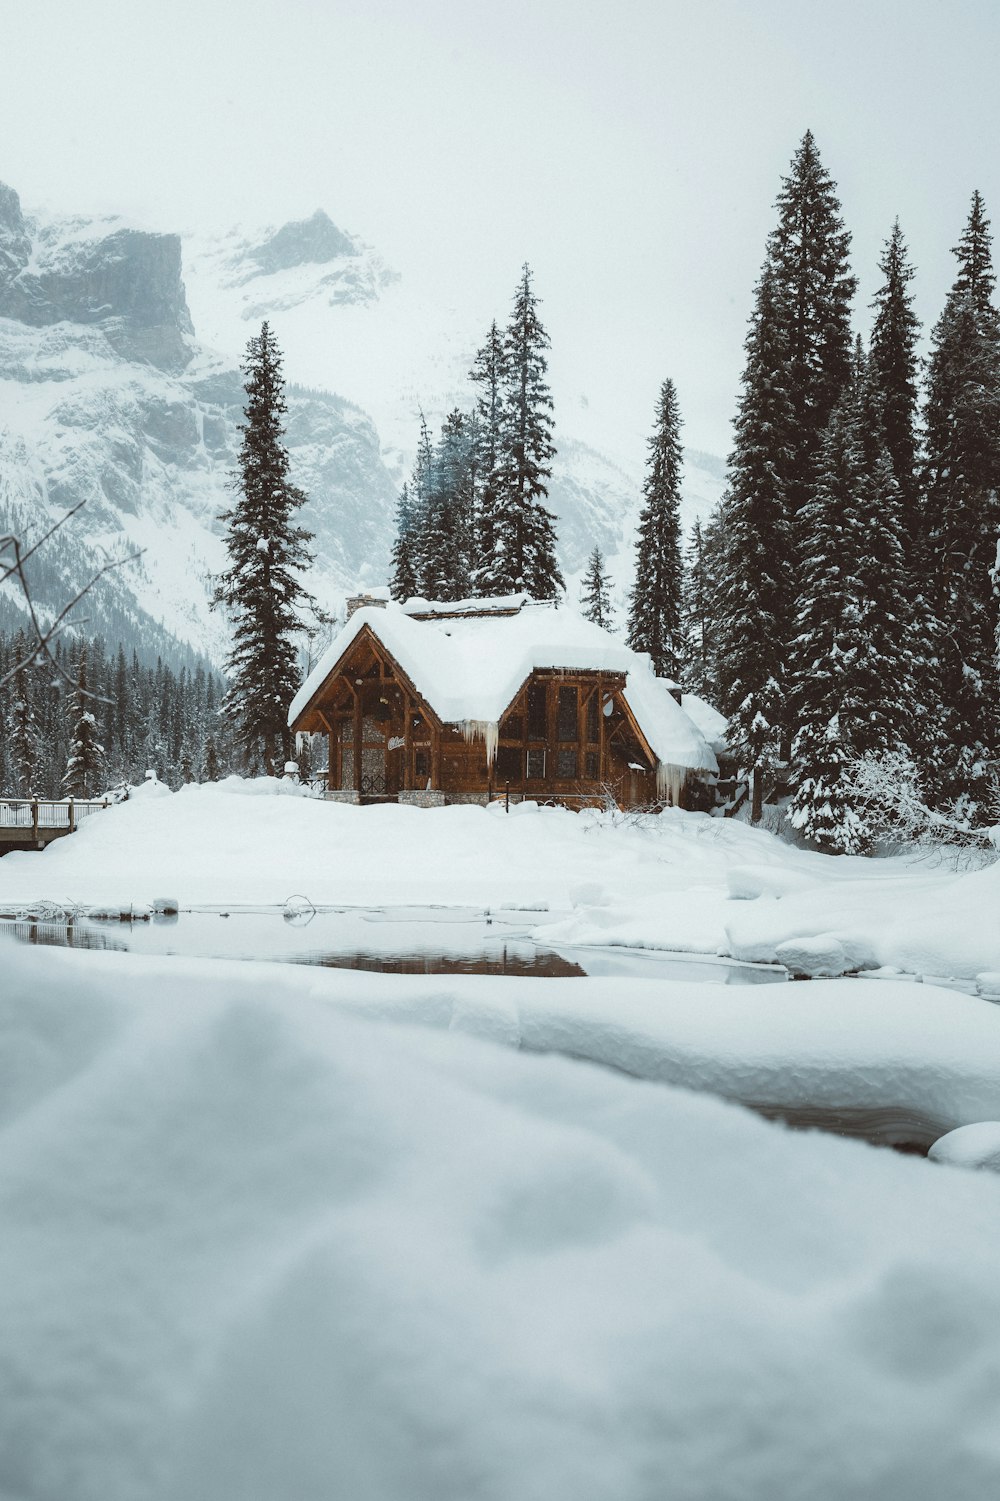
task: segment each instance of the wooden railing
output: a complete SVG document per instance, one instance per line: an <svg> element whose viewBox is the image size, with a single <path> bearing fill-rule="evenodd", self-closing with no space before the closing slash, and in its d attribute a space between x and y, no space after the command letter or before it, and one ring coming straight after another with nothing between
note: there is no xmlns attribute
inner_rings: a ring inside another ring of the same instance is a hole
<svg viewBox="0 0 1000 1501"><path fill-rule="evenodd" d="M81 800L6 799L0 798L0 828L22 828L30 832L33 838L38 839L45 830L66 830L73 833L81 819L110 806L109 801Z"/></svg>

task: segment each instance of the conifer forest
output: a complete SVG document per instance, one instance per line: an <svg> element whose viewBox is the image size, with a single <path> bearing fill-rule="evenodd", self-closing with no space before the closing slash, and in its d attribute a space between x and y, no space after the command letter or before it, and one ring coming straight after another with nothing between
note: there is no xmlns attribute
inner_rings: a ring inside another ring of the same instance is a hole
<svg viewBox="0 0 1000 1501"><path fill-rule="evenodd" d="M724 499L710 519L683 536L680 509L683 468L681 396L667 373L656 398L627 608L617 620L605 560L595 545L575 608L649 656L655 673L707 698L727 716L729 748L758 820L765 802L781 801L790 829L827 852L865 852L892 827L891 785L954 831L995 821L999 765L997 547L1000 525L1000 330L987 208L977 191L956 237L954 282L921 361L909 255L900 222L888 226L873 305L857 309L850 247L835 184L807 131L783 179L753 301ZM247 402L233 507L222 515L230 562L214 592L235 633L224 682L205 661L175 670L124 641L90 640L71 624L58 640L59 671L32 655L23 627L0 637L0 666L17 667L3 700L0 772L9 795L56 794L68 785L106 787L154 772L170 784L256 767L278 772L293 751L284 718L301 675L303 634L330 620L308 594L309 534L293 521L305 498L289 478L281 352L267 323L249 345L244 366ZM523 265L505 327L493 320L469 370L469 401L449 412L436 438L421 418L412 475L399 493L390 585L396 600L417 596L446 601L522 593L541 601L563 597L553 516L546 503L556 440L545 331L531 268Z"/></svg>

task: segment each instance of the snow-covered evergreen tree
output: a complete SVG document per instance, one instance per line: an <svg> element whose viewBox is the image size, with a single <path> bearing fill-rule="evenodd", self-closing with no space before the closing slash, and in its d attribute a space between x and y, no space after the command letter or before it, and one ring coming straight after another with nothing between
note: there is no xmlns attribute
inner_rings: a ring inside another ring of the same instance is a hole
<svg viewBox="0 0 1000 1501"><path fill-rule="evenodd" d="M288 452L284 442L285 399L281 355L267 321L249 342L243 366L247 399L235 484L237 502L219 518L226 523L229 566L219 579L213 601L226 607L233 625L234 643L226 666L231 680L224 711L234 718L237 742L247 767L279 772L291 749L286 713L298 685L296 633L304 628L300 613L312 603L299 578L310 560L309 533L293 524L293 517L306 498L290 480Z"/></svg>
<svg viewBox="0 0 1000 1501"><path fill-rule="evenodd" d="M496 489L491 508L481 496L477 569L478 593L501 594L524 592L539 600L554 599L564 583L555 556L554 518L544 505L554 449L552 438L552 399L547 380L548 337L538 315L538 300L532 288L530 268L525 264L515 296L512 316L505 335L503 357L504 383Z"/></svg>
<svg viewBox="0 0 1000 1501"><path fill-rule="evenodd" d="M587 570L581 582L580 608L585 618L605 629L609 629L613 626L614 611L610 601L610 589L611 581L606 573L603 555L599 547L595 546L589 558Z"/></svg>
<svg viewBox="0 0 1000 1501"><path fill-rule="evenodd" d="M211 733L206 737L203 759L203 777L205 781L214 782L220 780L220 765L215 737Z"/></svg>
<svg viewBox="0 0 1000 1501"><path fill-rule="evenodd" d="M795 726L786 672L795 588L805 560L797 555L798 547L808 545L794 519L814 498L818 452L832 413L851 377L852 347L850 306L856 284L847 264L850 237L843 227L835 185L820 161L812 133L806 131L777 199L778 223L769 240L747 343L747 358L723 518L726 537L726 580L720 592L719 673L724 703L730 715L730 740L742 763L753 774L753 817L759 817L764 768L786 757Z"/></svg>
<svg viewBox="0 0 1000 1501"><path fill-rule="evenodd" d="M404 483L397 503L395 517L396 533L392 551L392 567L390 583L390 591L393 598L401 602L417 594L419 590L417 566L418 526L418 514L411 496L409 484Z"/></svg>
<svg viewBox="0 0 1000 1501"><path fill-rule="evenodd" d="M835 410L819 453L813 497L796 518L801 572L796 629L789 651L789 681L796 732L792 744L795 790L789 814L793 825L825 849L836 853L862 850L868 834L845 774L858 758L904 755L914 714L911 636L901 500L882 426L881 398L867 361L859 348L852 382Z"/></svg>
<svg viewBox="0 0 1000 1501"><path fill-rule="evenodd" d="M905 242L897 218L879 264L884 279L872 302L875 313L869 348L870 370L880 396L885 441L901 501L905 549L908 563L912 564L919 532L919 504L917 414L918 342L920 326L913 308L913 297L910 286L914 273L907 256Z"/></svg>
<svg viewBox="0 0 1000 1501"><path fill-rule="evenodd" d="M32 686L28 666L20 665L14 677L9 732L9 758L19 795L26 798L38 795L37 783L40 755L39 731L34 712ZM22 645L15 644L14 662L24 664L27 656L27 642Z"/></svg>
<svg viewBox="0 0 1000 1501"><path fill-rule="evenodd" d="M785 669L794 577L790 520L789 475L794 415L785 377L788 360L788 326L773 269L767 262L756 290L755 305L746 344L746 358L728 486L720 517L724 555L718 597L718 668L723 709L730 718L729 741L741 765L751 774L754 791L754 817L759 817L763 772L778 759L783 734L791 722Z"/></svg>
<svg viewBox="0 0 1000 1501"><path fill-rule="evenodd" d="M504 399L507 382L506 356L503 337L494 319L483 346L476 354L470 377L476 389L475 410L476 425L474 454L476 474L472 571L472 586L477 595L490 592L488 588L483 588L485 560L496 558L498 545L497 526L499 518L500 459L503 440Z"/></svg>
<svg viewBox="0 0 1000 1501"><path fill-rule="evenodd" d="M960 268L932 337L925 416L926 479L925 554L929 600L936 624L935 663L924 679L922 696L929 715L939 710L933 746L922 769L931 798L938 804L957 804L971 816L990 794L990 765L1000 753L1000 689L996 660L997 602L993 581L1000 527L1000 316L995 308L990 226L981 195L976 191L962 238L955 251Z"/></svg>
<svg viewBox="0 0 1000 1501"><path fill-rule="evenodd" d="M73 798L86 799L95 795L104 769L104 748L98 743L96 720L91 708L92 701L88 693L87 654L85 646L80 653L76 686L69 703L70 745L63 785L66 795Z"/></svg>
<svg viewBox="0 0 1000 1501"><path fill-rule="evenodd" d="M471 590L470 567L475 499L474 490L475 460L473 439L467 418L456 408L446 418L434 453L422 530L419 535L418 572L421 593L429 598L454 601L468 597Z"/></svg>
<svg viewBox="0 0 1000 1501"><path fill-rule="evenodd" d="M801 577L795 633L789 649L789 679L795 727L792 748L797 784L788 815L793 826L824 850L834 853L857 852L864 846L865 831L844 784L843 773L853 757L849 720L858 707L853 676L866 650L852 568L857 523L856 500L865 480L855 393L849 392L835 409L818 456L817 477L812 494L797 516Z"/></svg>
<svg viewBox="0 0 1000 1501"><path fill-rule="evenodd" d="M720 588L724 563L722 550L724 534L721 509L703 526L700 520L695 520L685 558L682 597L682 631L685 651L681 667L680 679L686 689L715 703L719 696L717 652L717 641Z"/></svg>
<svg viewBox="0 0 1000 1501"><path fill-rule="evenodd" d="M649 455L643 489L644 503L639 515L635 581L631 594L627 637L630 648L650 655L655 674L675 680L679 674L684 651L681 613L683 568L681 545L680 507L683 452L680 436L681 421L674 382L668 378L662 385L657 402L654 431L648 442Z"/></svg>
<svg viewBox="0 0 1000 1501"><path fill-rule="evenodd" d="M775 304L785 321L785 346L781 377L790 401L793 421L784 439L790 444L787 471L788 499L792 515L811 498L817 451L833 410L850 378L853 344L850 315L856 281L849 269L850 234L844 229L835 184L822 164L811 131L806 131L777 198L778 222L768 241L768 258L776 282Z"/></svg>

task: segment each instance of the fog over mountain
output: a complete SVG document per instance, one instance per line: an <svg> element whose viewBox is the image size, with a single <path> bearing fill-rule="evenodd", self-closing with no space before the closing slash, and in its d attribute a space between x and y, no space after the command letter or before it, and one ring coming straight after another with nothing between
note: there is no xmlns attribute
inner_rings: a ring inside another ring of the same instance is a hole
<svg viewBox="0 0 1000 1501"><path fill-rule="evenodd" d="M422 410L433 429L448 409L471 402L466 376L476 346L493 316L505 322L507 308L464 310L436 304L405 284L372 248L319 211L299 221L215 237L148 232L114 216L65 218L25 213L14 189L0 186L0 378L4 387L0 426L0 525L28 536L82 498L87 506L47 548L34 574L41 603L60 601L110 554L142 547L142 559L102 579L87 605L90 627L175 657L184 645L220 660L226 646L226 622L207 608L211 576L224 562L218 513L227 506L244 400L238 359L262 319L270 318L285 355L292 476L310 498L301 519L315 534L314 594L333 611L356 586L385 582L396 493L411 464ZM620 597L629 584L632 534L642 478L583 400L562 411L556 390L557 457L549 501L557 515L561 562L572 586L595 542L608 554ZM721 492L721 466L708 455L688 455L687 520L706 513ZM14 619L10 596L0 621Z"/></svg>

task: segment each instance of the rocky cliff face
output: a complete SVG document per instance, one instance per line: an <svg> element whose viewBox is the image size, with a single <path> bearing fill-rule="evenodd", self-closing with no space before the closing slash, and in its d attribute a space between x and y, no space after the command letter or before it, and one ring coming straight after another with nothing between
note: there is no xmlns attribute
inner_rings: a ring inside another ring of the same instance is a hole
<svg viewBox="0 0 1000 1501"><path fill-rule="evenodd" d="M40 221L24 215L14 190L0 187L0 374L5 397L0 423L0 525L30 535L82 498L87 506L40 560L35 579L41 601L56 604L111 552L144 548L140 561L106 578L86 604L92 627L137 637L147 644L185 642L219 659L226 646L225 622L207 609L212 576L225 562L217 516L230 502L229 477L235 463L244 395L237 360L205 350L196 338L185 296L179 236L145 233L113 220ZM363 580L382 582L387 565L395 484L381 461L379 439L370 418L339 396L289 386L288 436L294 479L310 498L302 522L315 532L316 572L310 587L331 601ZM298 246L322 250L325 231L308 233ZM290 255L294 235L277 238L276 256Z"/></svg>
<svg viewBox="0 0 1000 1501"><path fill-rule="evenodd" d="M194 334L181 276L181 241L178 235L149 233L117 225L116 221L71 220L58 223L39 222L23 217L17 193L0 184L0 316L38 328L66 322L100 327L112 348L124 358L143 361L168 370L182 370L191 358L190 337Z"/></svg>
<svg viewBox="0 0 1000 1501"><path fill-rule="evenodd" d="M315 535L316 566L309 587L329 609L359 587L386 582L396 493L412 462L421 408L434 428L452 407L470 401L468 379L477 331L491 315L435 306L402 283L372 250L321 213L275 228L205 242L146 232L117 219L57 219L26 215L14 190L0 185L0 525L31 535L81 498L87 506L51 545L36 575L39 598L55 605L115 550L144 548L140 561L107 577L86 604L92 627L166 651L183 641L221 661L228 641L225 622L207 609L212 577L225 563L217 515L229 506L243 402L239 358L263 317L271 319L286 358L289 445L294 480L310 497L301 520ZM641 474L609 456L583 403L574 422L565 417L556 390L557 456L550 495L571 600L594 543L605 551L622 605L631 582ZM721 491L721 474L705 456L688 456L685 520L706 514ZM9 590L6 604L0 588L0 628L12 618Z"/></svg>

